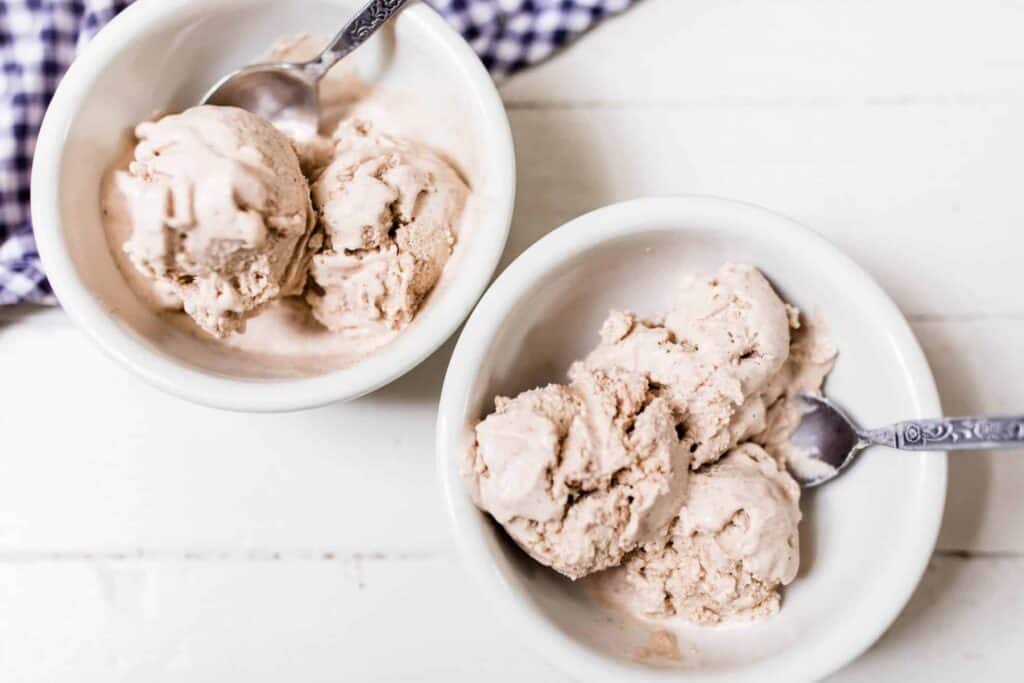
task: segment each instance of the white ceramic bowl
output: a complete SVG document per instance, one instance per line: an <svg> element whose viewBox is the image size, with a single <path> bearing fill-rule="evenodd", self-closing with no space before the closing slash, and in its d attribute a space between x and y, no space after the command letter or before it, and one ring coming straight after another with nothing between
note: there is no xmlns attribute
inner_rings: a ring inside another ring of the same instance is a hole
<svg viewBox="0 0 1024 683"><path fill-rule="evenodd" d="M945 496L946 462L944 454L897 454L870 450L841 478L803 497L802 562L799 579L786 589L781 614L757 624L716 628L674 625L682 659L675 667L655 667L637 658L652 630L597 608L581 588L528 560L470 500L460 475L460 459L471 438L471 425L491 409L494 394L512 395L539 384L562 379L569 364L596 344L599 325L611 307L628 308L647 315L667 310L673 285L681 273L710 272L726 261L750 263L762 269L785 298L807 311L821 312L841 353L826 391L865 425L940 414L939 400L926 360L900 311L864 271L818 235L786 219L756 207L710 198L643 199L611 206L577 218L539 241L508 267L486 293L462 332L449 367L440 404L437 440L438 464L460 555L502 621L554 665L585 681L611 680L794 681L823 678L860 654L887 628L909 598L930 557L940 523Z"/></svg>
<svg viewBox="0 0 1024 683"><path fill-rule="evenodd" d="M175 111L191 106L218 77L261 56L278 37L305 32L330 35L364 2L360 0L139 0L106 26L76 60L62 82L48 110L36 148L32 182L33 223L45 269L63 307L106 351L158 387L196 402L233 409L263 411L297 409L357 397L396 379L437 349L463 321L492 276L506 242L514 197L514 156L507 118L493 83L471 48L430 7L414 4L354 55L362 72L370 72L381 89L407 94L435 118L421 117L423 141L447 153L469 178L479 210L456 252L457 265L447 268L441 282L412 325L394 342L371 357L345 369L308 377L255 380L236 371L226 352L222 368L217 361L198 363L187 339L166 343L173 330L137 300L117 270L104 237L99 208L100 176L117 159L134 124L158 110ZM430 120L445 121L443 126L424 126Z"/></svg>

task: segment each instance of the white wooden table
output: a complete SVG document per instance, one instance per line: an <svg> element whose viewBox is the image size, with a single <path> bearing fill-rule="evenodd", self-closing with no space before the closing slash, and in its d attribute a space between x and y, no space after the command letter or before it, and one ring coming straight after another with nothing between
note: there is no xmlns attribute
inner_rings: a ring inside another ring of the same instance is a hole
<svg viewBox="0 0 1024 683"><path fill-rule="evenodd" d="M258 416L223 413L186 404L146 386L101 354L58 310L0 309L0 681L158 681L509 680L562 680L558 673L507 637L499 617L488 612L456 561L433 472L434 409L451 344L408 376L364 400L297 414ZM745 199L777 210L823 232L875 275L910 318L933 366L947 413L1024 412L1024 201L1024 4L1007 0L937 3L932 0L647 0L624 17L605 24L563 55L503 85L519 156L519 196L507 261L545 232L585 210L643 194L702 193ZM1024 459L1009 452L952 456L948 504L937 552L918 591L899 620L872 650L837 676L837 680L1013 680L1024 640Z"/></svg>

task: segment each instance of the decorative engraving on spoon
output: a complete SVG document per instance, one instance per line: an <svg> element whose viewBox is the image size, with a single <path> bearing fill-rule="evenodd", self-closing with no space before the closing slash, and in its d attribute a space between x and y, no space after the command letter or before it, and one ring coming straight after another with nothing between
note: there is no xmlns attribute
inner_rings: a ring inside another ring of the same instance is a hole
<svg viewBox="0 0 1024 683"><path fill-rule="evenodd" d="M1011 418L953 418L941 420L918 421L901 423L900 436L898 442L900 447L925 447L934 446L938 448L959 445L1017 442L1024 443L1024 419L1013 417Z"/></svg>
<svg viewBox="0 0 1024 683"><path fill-rule="evenodd" d="M874 429L860 429L835 405L825 397L803 394L803 415L790 440L799 451L831 468L831 472L823 476L820 468L814 472L808 466L790 467L791 473L803 487L817 486L829 481L851 464L858 454L869 446L880 445L907 451L937 451L1024 447L1024 415L995 417L968 416L948 418L909 420Z"/></svg>
<svg viewBox="0 0 1024 683"><path fill-rule="evenodd" d="M357 38L361 42L384 23L404 4L405 0L373 0L366 8L348 27L347 33Z"/></svg>
<svg viewBox="0 0 1024 683"><path fill-rule="evenodd" d="M303 65L303 70L312 80L319 80L333 65L353 51L393 17L410 0L371 0L332 40L325 50L317 57Z"/></svg>

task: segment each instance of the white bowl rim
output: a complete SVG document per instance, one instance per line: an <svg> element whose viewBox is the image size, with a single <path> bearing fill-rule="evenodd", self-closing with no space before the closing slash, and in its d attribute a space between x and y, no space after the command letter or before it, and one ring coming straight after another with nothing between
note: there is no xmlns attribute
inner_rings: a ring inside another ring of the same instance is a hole
<svg viewBox="0 0 1024 683"><path fill-rule="evenodd" d="M468 399L488 349L510 311L537 280L572 258L603 242L651 229L650 222L686 221L687 216L715 214L771 231L784 240L799 240L802 246L858 282L859 295L889 328L906 361L919 417L941 415L939 396L928 363L904 316L880 286L858 265L818 233L787 218L756 205L709 196L668 196L636 199L607 206L575 218L532 245L501 274L482 297L459 337L446 374L439 406L436 443L437 468L458 554L493 610L549 663L584 680L619 680L654 681L679 680L689 675L708 681L747 681L772 676L774 680L819 680L843 667L869 648L895 620L916 588L933 552L943 513L946 492L947 458L943 452L926 459L921 469L921 502L916 511L917 543L903 549L905 559L901 573L887 576L886 589L875 592L871 617L839 624L828 653L786 655L773 671L765 671L763 662L727 670L686 672L662 670L636 665L591 650L562 632L521 596L496 568L478 523L481 513L470 501L461 477L458 456L465 432L464 416Z"/></svg>
<svg viewBox="0 0 1024 683"><path fill-rule="evenodd" d="M39 252L51 285L63 309L106 353L155 386L177 396L207 406L241 411L272 412L304 409L359 397L392 382L422 362L449 338L469 314L496 270L509 235L515 191L515 158L510 125L495 84L474 51L436 11L417 3L404 9L401 20L415 23L424 34L433 35L474 87L475 103L483 114L482 126L491 146L489 170L492 186L508 189L495 197L487 216L474 230L492 235L494 243L471 258L460 258L459 272L443 293L444 316L434 315L430 328L411 329L383 350L351 366L312 377L264 380L227 377L189 367L146 346L118 324L84 285L67 248L59 210L60 172L64 142L92 82L140 32L174 18L180 11L196 9L193 0L138 0L118 15L96 35L73 62L47 109L37 142L31 178L31 214ZM261 0L203 0L209 9L235 8L242 3L257 3ZM414 346L407 342L414 334L424 342Z"/></svg>

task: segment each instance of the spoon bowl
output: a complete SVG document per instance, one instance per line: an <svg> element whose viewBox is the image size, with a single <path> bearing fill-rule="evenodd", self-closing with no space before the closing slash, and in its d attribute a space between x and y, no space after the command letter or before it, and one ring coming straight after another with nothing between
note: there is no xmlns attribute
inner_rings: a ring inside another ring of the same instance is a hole
<svg viewBox="0 0 1024 683"><path fill-rule="evenodd" d="M361 45L392 18L410 0L370 0L338 33L317 57L305 63L270 63L250 65L234 71L217 82L202 99L200 104L238 107L263 117L286 132L300 138L311 137L319 131L320 111L318 88L319 81L334 65Z"/></svg>
<svg viewBox="0 0 1024 683"><path fill-rule="evenodd" d="M247 66L224 77L202 98L202 104L239 107L263 117L279 128L303 137L310 136L317 133L319 126L319 110L318 77L307 70L305 64L283 63L270 63Z"/></svg>
<svg viewBox="0 0 1024 683"><path fill-rule="evenodd" d="M804 393L801 397L803 404L802 418L797 428L791 436L790 441L797 457L791 457L787 463L791 474L803 488L818 486L831 480L853 461L856 454L865 444L860 440L857 430L843 412L828 399Z"/></svg>

